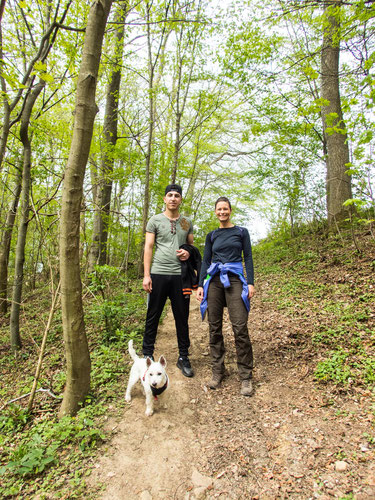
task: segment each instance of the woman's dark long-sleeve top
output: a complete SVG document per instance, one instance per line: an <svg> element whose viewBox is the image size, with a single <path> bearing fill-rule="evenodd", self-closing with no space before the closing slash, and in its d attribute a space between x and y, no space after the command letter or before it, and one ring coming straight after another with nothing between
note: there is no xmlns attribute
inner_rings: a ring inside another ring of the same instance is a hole
<svg viewBox="0 0 375 500"><path fill-rule="evenodd" d="M212 263L219 262L223 264L231 262L242 262L242 251L244 258L246 273L247 283L253 285L254 283L254 273L251 244L248 229L238 226L234 226L229 228L219 228L207 234L205 244L204 253L199 282L199 286L203 286L204 280L207 274L207 270Z"/></svg>

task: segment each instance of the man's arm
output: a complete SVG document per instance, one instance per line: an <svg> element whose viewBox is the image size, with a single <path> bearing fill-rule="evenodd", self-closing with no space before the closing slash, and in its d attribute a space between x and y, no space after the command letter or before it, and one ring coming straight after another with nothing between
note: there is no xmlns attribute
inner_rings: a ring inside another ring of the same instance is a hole
<svg viewBox="0 0 375 500"><path fill-rule="evenodd" d="M154 244L155 242L155 234L153 233L146 232L145 240L144 255L144 271L143 288L147 293L151 293L152 289L152 282L150 274L152 258Z"/></svg>

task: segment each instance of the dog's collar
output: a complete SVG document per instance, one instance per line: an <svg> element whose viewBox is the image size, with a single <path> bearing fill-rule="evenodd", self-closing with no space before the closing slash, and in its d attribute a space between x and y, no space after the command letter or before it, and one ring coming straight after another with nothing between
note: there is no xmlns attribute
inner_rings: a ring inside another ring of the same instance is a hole
<svg viewBox="0 0 375 500"><path fill-rule="evenodd" d="M152 386L150 386L152 393L155 399L157 399L157 396L161 394L167 389L168 383L168 375L166 381L166 382L163 387L159 388L156 388Z"/></svg>

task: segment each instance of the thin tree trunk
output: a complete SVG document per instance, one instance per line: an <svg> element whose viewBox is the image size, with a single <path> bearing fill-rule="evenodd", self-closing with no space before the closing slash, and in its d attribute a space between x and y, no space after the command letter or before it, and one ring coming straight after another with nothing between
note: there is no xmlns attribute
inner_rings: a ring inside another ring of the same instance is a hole
<svg viewBox="0 0 375 500"><path fill-rule="evenodd" d="M8 269L9 257L12 235L19 201L22 187L22 175L20 170L17 170L17 177L14 192L14 197L9 208L7 216L0 246L0 315L6 314L8 306L7 293Z"/></svg>
<svg viewBox="0 0 375 500"><path fill-rule="evenodd" d="M3 15L5 8L6 0L1 0L0 5L0 23L1 23Z"/></svg>
<svg viewBox="0 0 375 500"><path fill-rule="evenodd" d="M31 93L27 96L21 120L20 132L20 136L23 146L23 159L22 182L21 205L21 216L19 224L17 241L15 254L15 270L10 321L10 336L12 349L16 350L21 348L21 339L19 329L19 322L20 308L22 299L23 275L25 256L25 251L27 231L29 218L29 202L31 183L31 141L29 135L29 127L32 110L37 98L45 85L45 81L40 80Z"/></svg>
<svg viewBox="0 0 375 500"><path fill-rule="evenodd" d="M6 85L5 80L2 74L3 70L3 61L2 38L2 28L0 22L0 78L1 88L3 95L3 100L2 98L3 106L3 119L1 136L0 143L0 170L1 170L5 154L7 142L9 134L10 128L10 120L11 110L6 93ZM2 7L6 2L2 2Z"/></svg>
<svg viewBox="0 0 375 500"><path fill-rule="evenodd" d="M197 180L199 172L198 166L199 154L199 149L200 137L201 131L200 130L194 141L195 145L195 149L194 160L192 166L188 185L184 199L184 215L190 216L191 212L193 199Z"/></svg>
<svg viewBox="0 0 375 500"><path fill-rule="evenodd" d="M142 238L140 246L140 250L138 264L138 275L142 274L143 266L144 236L145 235L147 223L149 215L150 197L150 185L151 181L153 141L156 115L156 106L155 93L160 81L165 64L165 50L167 41L171 31L170 28L164 28L159 46L156 54L154 60L152 56L152 44L150 11L152 7L152 2L147 2L147 45L148 51L149 101L148 137L146 155L146 163L144 187L144 196L142 216ZM165 19L167 19L170 5L170 1L167 1L165 9ZM155 78L155 71L159 58L161 62L156 80Z"/></svg>
<svg viewBox="0 0 375 500"><path fill-rule="evenodd" d="M144 189L144 196L142 218L142 240L140 248L138 271L139 276L142 272L143 266L143 257L144 247L143 249L144 237L149 213L150 197L150 171L154 125L155 116L154 99L154 74L155 66L152 61L152 46L150 26L150 9L151 7L148 2L147 9L147 33L148 55L149 79L149 86L148 90L149 100L149 116L148 135L146 157Z"/></svg>
<svg viewBox="0 0 375 500"><path fill-rule="evenodd" d="M95 207L92 244L90 250L89 257L88 272L92 273L96 264L102 265L106 264L107 258L107 249L108 233L112 188L112 177L114 165L114 150L117 140L119 95L121 79L121 63L123 55L125 19L127 4L120 4L116 15L115 24L119 24L116 36L113 70L107 91L106 104L104 123L104 149L101 170L102 177L99 185L97 188L97 195L95 201Z"/></svg>
<svg viewBox="0 0 375 500"><path fill-rule="evenodd" d="M181 122L185 109L188 95L192 79L192 75L195 64L195 54L198 36L199 36L198 32L195 27L191 28L194 30L194 35L193 42L191 46L191 52L188 73L183 79L183 71L186 57L186 53L189 47L191 32L186 34L183 26L177 39L177 55L176 59L177 63L177 78L176 101L175 139L173 166L171 178L172 183L176 182L179 160L179 155L181 147ZM184 47L183 41L185 35L187 38L185 49ZM181 88L184 79L185 89ZM181 93L183 93L181 102L180 103Z"/></svg>
<svg viewBox="0 0 375 500"><path fill-rule="evenodd" d="M330 225L348 216L348 210L343 207L343 203L352 197L351 178L345 173L350 162L348 140L345 124L343 117L339 87L339 65L340 47L339 32L340 26L339 19L341 1L326 1L324 12L323 43L321 55L321 98L325 104L322 108L322 115L324 134L327 150L327 165L326 186L328 221Z"/></svg>
<svg viewBox="0 0 375 500"><path fill-rule="evenodd" d="M95 101L96 88L104 34L112 0L96 0L91 5L86 29L81 66L78 77L73 134L70 151L65 173L62 200L60 235L60 267L62 302L62 315L67 367L67 377L63 400L59 415L61 417L66 414L74 415L83 403L90 387L90 373L91 365L85 328L82 298L82 286L80 272L79 245L80 227L80 215L83 191L83 184L93 131L94 120L98 110Z"/></svg>
<svg viewBox="0 0 375 500"><path fill-rule="evenodd" d="M180 133L181 121L182 113L178 110L176 114L175 136L174 155L173 169L172 171L171 182L174 183L176 182L176 178L177 174L179 160L180 142ZM177 106L179 107L179 102L177 102Z"/></svg>

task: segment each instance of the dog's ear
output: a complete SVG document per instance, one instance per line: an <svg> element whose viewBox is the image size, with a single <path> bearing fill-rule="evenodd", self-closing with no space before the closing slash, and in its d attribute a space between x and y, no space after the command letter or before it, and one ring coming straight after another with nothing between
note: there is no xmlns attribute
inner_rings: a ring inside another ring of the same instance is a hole
<svg viewBox="0 0 375 500"><path fill-rule="evenodd" d="M159 359L159 363L165 368L167 364L165 357L162 355Z"/></svg>
<svg viewBox="0 0 375 500"><path fill-rule="evenodd" d="M146 364L148 368L149 368L152 363L152 362L151 358L147 357L146 360Z"/></svg>

